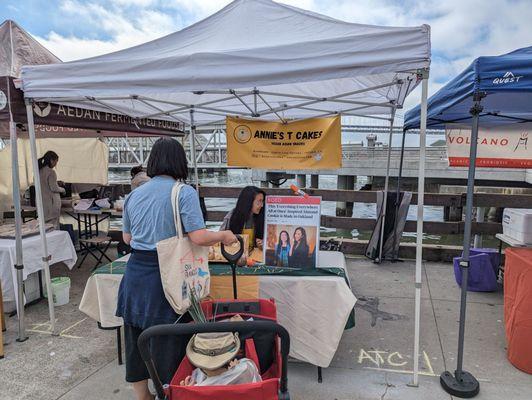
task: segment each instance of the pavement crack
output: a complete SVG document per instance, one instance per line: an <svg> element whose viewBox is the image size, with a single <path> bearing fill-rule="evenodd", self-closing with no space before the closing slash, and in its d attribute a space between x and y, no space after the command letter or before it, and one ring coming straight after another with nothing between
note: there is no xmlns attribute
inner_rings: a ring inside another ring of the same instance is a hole
<svg viewBox="0 0 532 400"><path fill-rule="evenodd" d="M380 400L384 400L388 392L389 388L394 387L396 386L394 385L389 383L388 380L388 375L386 372L384 376L385 381L384 385L385 385L384 393L381 395Z"/></svg>

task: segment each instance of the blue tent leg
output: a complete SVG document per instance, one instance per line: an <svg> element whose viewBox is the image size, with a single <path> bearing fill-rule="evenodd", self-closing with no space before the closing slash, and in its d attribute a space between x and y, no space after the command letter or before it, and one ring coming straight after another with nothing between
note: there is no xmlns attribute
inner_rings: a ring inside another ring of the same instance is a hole
<svg viewBox="0 0 532 400"><path fill-rule="evenodd" d="M440 382L445 391L454 396L462 398L470 398L476 396L480 391L479 383L471 373L463 370L463 356L465 327L468 274L471 239L471 234L473 203L475 172L475 167L477 152L477 147L479 116L483 109L480 103L483 96L480 92L474 95L474 104L470 111L472 118L472 126L470 152L470 161L468 175L468 180L466 206L463 249L463 255L460 265L462 276L459 333L457 361L457 367L454 376L447 370L440 377Z"/></svg>

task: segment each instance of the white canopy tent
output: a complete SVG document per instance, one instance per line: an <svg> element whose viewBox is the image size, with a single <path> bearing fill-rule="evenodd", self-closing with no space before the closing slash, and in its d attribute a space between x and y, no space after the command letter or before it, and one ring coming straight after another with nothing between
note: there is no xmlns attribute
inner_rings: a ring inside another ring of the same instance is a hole
<svg viewBox="0 0 532 400"><path fill-rule="evenodd" d="M373 26L349 23L268 0L236 0L220 11L197 23L165 37L132 48L93 58L54 65L28 66L22 69L22 86L27 102L30 137L34 139L31 111L32 101L45 101L122 114L138 119L148 118L185 121L190 128L191 157L195 165L195 129L197 125L221 122L227 115L251 118L289 120L339 114L346 116L362 116L388 121L392 127L396 110L402 107L405 97L423 80L422 104L426 104L428 71L430 63L430 30L427 25L406 28ZM423 195L419 196L418 247L416 282L416 343L414 384L417 384L421 271L422 215ZM423 194L424 158L420 162L419 193ZM422 125L421 134L423 148L425 131Z"/></svg>

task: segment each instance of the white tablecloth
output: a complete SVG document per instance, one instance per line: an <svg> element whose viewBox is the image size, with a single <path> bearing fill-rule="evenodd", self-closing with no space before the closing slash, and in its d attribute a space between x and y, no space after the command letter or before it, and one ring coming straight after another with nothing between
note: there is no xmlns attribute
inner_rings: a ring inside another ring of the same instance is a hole
<svg viewBox="0 0 532 400"><path fill-rule="evenodd" d="M259 293L261 298L274 298L277 305L278 322L289 331L291 342L290 356L302 361L308 362L321 367L328 367L336 351L351 311L357 300L343 277L334 276L296 276L260 275ZM123 275L116 274L96 274L89 278L79 307L82 312L99 322L104 327L122 326L123 320L114 316L116 309L118 290ZM319 255L318 266L323 267L337 267L345 269L345 259L343 253L321 251Z"/></svg>
<svg viewBox="0 0 532 400"><path fill-rule="evenodd" d="M12 301L18 301L16 294L16 271L14 267L16 262L15 245L15 239L0 239L0 277L2 284L3 299L5 302ZM62 231L54 231L46 233L49 256L51 256L50 265L61 262L64 262L71 269L75 264L77 260L77 255L68 232ZM39 235L22 239L23 257L23 278L26 279L30 274L43 269L41 244Z"/></svg>

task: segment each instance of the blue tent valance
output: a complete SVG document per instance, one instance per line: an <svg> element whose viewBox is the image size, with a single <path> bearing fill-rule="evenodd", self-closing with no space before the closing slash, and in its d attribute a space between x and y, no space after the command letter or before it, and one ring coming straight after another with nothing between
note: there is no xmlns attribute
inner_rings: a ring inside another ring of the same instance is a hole
<svg viewBox="0 0 532 400"><path fill-rule="evenodd" d="M473 61L471 65L432 96L428 99L428 110L427 127L434 128L444 128L446 124L453 123L471 124L471 116L469 111L473 104L473 94L482 92L486 95L482 100L483 111L480 115L480 126L489 126L532 121L532 45L503 55L480 57ZM419 105L405 113L404 128L409 129L419 128L420 120L420 107Z"/></svg>

